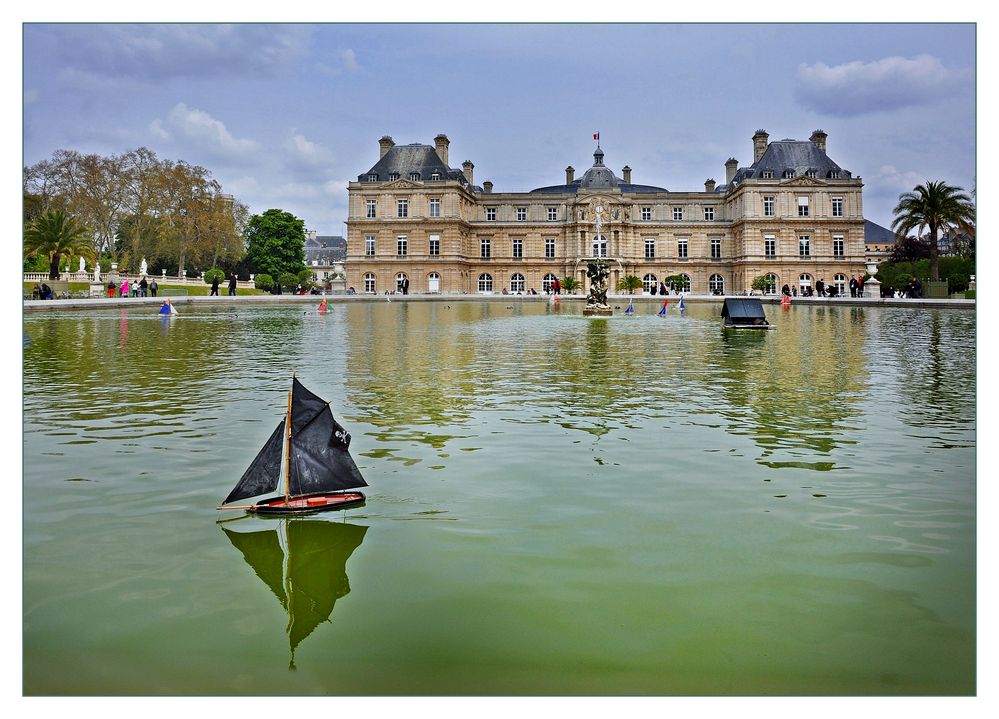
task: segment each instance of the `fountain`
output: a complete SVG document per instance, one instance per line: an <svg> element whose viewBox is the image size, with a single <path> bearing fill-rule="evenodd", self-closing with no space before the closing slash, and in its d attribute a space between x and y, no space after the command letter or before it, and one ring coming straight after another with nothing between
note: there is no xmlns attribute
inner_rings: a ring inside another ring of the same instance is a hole
<svg viewBox="0 0 999 719"><path fill-rule="evenodd" d="M583 310L584 316L608 316L614 314L611 308L607 303L607 280L610 274L606 260L598 256L587 261L587 276L590 281L589 292L587 298L587 303ZM598 205L595 212L596 236L599 240L602 236L602 223L603 207ZM594 252L599 255L599 250Z"/></svg>

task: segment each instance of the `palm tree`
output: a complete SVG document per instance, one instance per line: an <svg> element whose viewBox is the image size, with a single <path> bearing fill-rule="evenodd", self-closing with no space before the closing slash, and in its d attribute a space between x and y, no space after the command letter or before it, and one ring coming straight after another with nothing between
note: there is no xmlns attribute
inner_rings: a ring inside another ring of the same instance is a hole
<svg viewBox="0 0 999 719"><path fill-rule="evenodd" d="M637 290L641 289L643 286L642 280L636 276L632 275L626 275L619 280L617 284L617 289L620 291L624 291L629 294L633 294Z"/></svg>
<svg viewBox="0 0 999 719"><path fill-rule="evenodd" d="M911 230L917 230L917 236L922 236L924 229L928 229L930 257L931 280L939 281L938 253L938 231L957 228L970 234L974 233L975 207L971 199L961 188L948 185L944 182L927 181L924 185L917 185L913 191L904 193L899 197L899 202L893 211L895 218L892 224L892 229L898 238L905 238Z"/></svg>
<svg viewBox="0 0 999 719"><path fill-rule="evenodd" d="M571 276L567 276L560 281L561 286L567 293L572 294L579 286L579 281L575 277Z"/></svg>
<svg viewBox="0 0 999 719"><path fill-rule="evenodd" d="M58 211L49 211L38 217L27 226L24 232L24 253L26 257L40 255L47 257L49 261L49 279L56 281L59 277L59 268L62 257L82 256L89 260L94 260L94 252L87 229L77 224L74 219Z"/></svg>

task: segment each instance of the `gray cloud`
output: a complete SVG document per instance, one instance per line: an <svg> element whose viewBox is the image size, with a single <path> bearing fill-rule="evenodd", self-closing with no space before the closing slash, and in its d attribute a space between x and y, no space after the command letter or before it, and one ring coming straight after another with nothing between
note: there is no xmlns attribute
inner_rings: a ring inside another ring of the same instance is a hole
<svg viewBox="0 0 999 719"><path fill-rule="evenodd" d="M938 58L925 54L910 58L894 56L867 63L858 61L832 66L821 63L799 66L794 91L795 98L804 108L826 115L846 117L923 105L964 92L972 80L971 71L947 69Z"/></svg>
<svg viewBox="0 0 999 719"><path fill-rule="evenodd" d="M78 72L113 78L140 78L145 81L184 77L271 75L306 50L314 30L308 27L289 25L156 24L142 25L116 24L72 24L51 26L29 26L26 32L37 32L59 64Z"/></svg>

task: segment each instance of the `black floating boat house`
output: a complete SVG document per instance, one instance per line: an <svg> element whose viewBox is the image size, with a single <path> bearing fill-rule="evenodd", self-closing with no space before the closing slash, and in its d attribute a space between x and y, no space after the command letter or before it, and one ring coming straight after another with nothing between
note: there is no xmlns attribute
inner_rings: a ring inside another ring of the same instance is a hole
<svg viewBox="0 0 999 719"><path fill-rule="evenodd" d="M726 327L739 328L769 329L770 326L766 318L760 299L756 298L726 298L721 312Z"/></svg>

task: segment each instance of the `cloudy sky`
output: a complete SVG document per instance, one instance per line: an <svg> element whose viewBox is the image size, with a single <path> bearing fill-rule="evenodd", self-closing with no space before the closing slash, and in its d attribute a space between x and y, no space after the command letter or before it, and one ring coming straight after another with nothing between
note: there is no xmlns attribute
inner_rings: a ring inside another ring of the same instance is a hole
<svg viewBox="0 0 999 719"><path fill-rule="evenodd" d="M495 191L522 191L562 182L567 164L581 172L593 163L593 133L599 131L606 164L617 172L626 164L633 168L633 180L679 191L701 190L707 177L724 182L726 158L752 163L752 134L760 127L776 138L807 139L815 128L827 131L829 157L864 180L865 217L887 226L899 194L926 180L943 180L970 189L976 181L976 27L972 24L232 24L25 24L23 30L23 164L36 163L61 148L112 155L145 145L162 158L200 164L257 214L275 206L292 212L320 234L345 234L347 184L378 161L378 138L388 134L399 144L432 143L438 132L450 136L450 165L472 160L477 184L491 179Z"/></svg>

